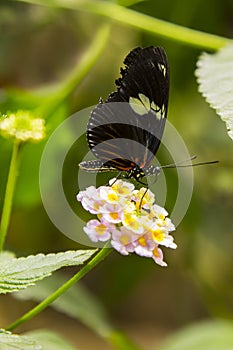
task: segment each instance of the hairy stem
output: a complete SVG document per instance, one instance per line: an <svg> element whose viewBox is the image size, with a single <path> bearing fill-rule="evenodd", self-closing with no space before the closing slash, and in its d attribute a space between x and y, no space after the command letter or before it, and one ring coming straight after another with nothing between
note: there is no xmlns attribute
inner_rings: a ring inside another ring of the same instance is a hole
<svg viewBox="0 0 233 350"><path fill-rule="evenodd" d="M10 165L8 177L7 181L5 194L3 206L2 213L0 228L0 251L2 251L4 244L7 232L9 225L12 208L14 192L17 174L18 168L19 153L20 143L16 138L13 144L13 147Z"/></svg>

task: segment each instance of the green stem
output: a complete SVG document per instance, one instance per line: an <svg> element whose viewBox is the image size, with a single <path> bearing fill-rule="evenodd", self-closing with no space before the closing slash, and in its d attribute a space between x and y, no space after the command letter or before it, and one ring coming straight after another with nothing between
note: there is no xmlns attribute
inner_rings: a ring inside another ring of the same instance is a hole
<svg viewBox="0 0 233 350"><path fill-rule="evenodd" d="M97 31L93 38L92 42L81 58L79 57L77 62L75 66L72 71L68 73L66 77L61 84L57 86L55 91L49 93L45 91L43 94L49 94L47 102L48 103L44 102L42 107L40 107L38 112L44 115L48 118L52 114L53 114L55 109L59 108L64 102L72 93L77 86L85 77L91 69L98 59L102 53L108 41L110 30L109 24L103 24Z"/></svg>
<svg viewBox="0 0 233 350"><path fill-rule="evenodd" d="M68 9L79 10L94 13L136 28L168 39L189 45L212 50L217 50L226 45L232 42L232 40L219 36L206 33L171 23L143 14L121 6L109 1L97 0L69 0L71 1L63 0L53 0L51 3L46 0L17 0L23 2L53 7L70 8Z"/></svg>
<svg viewBox="0 0 233 350"><path fill-rule="evenodd" d="M23 323L29 320L37 315L52 303L59 297L63 294L90 271L106 257L109 255L112 250L113 249L107 248L103 248L96 254L92 260L80 270L71 278L63 285L59 288L53 293L45 299L39 304L21 317L10 325L6 330L11 331Z"/></svg>
<svg viewBox="0 0 233 350"><path fill-rule="evenodd" d="M15 185L17 174L19 155L20 142L19 141L15 139L13 146L12 154L8 177L5 194L3 206L2 213L0 228L0 251L2 251L5 239L9 225L12 207Z"/></svg>
<svg viewBox="0 0 233 350"><path fill-rule="evenodd" d="M96 31L93 37L92 42L81 58L78 62L76 66L67 76L60 89L60 93L65 97L69 96L70 94L83 79L87 74L103 53L104 48L105 48L109 38L110 31L110 27L109 23L105 23Z"/></svg>

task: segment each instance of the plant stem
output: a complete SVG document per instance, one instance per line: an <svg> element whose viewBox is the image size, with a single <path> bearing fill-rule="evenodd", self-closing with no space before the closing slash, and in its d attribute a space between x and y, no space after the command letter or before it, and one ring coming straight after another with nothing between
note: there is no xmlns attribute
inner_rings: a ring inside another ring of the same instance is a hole
<svg viewBox="0 0 233 350"><path fill-rule="evenodd" d="M164 21L138 12L118 5L112 2L100 1L83 1L79 8L83 10L92 12L110 18L114 20L136 28L171 40L180 42L189 45L214 50L218 49L230 42L230 39L206 33ZM65 0L59 2L63 4Z"/></svg>
<svg viewBox="0 0 233 350"><path fill-rule="evenodd" d="M105 258L108 256L113 249L109 248L102 248L92 259L88 263L63 285L59 288L53 293L45 299L39 304L21 317L10 325L6 330L11 331L23 323L29 320L37 315L52 303L59 297L63 294L90 271Z"/></svg>
<svg viewBox="0 0 233 350"><path fill-rule="evenodd" d="M67 98L72 94L74 90L86 76L101 55L108 41L109 36L110 32L110 25L105 23L98 29L93 37L93 39L89 46L80 59L79 57L73 69L69 72L64 80L57 86L55 91L49 93L49 96L47 102L48 103L44 102L42 107L37 108L42 115L46 115L46 118L50 117L50 115L54 113L54 110L58 109L60 105L62 105Z"/></svg>
<svg viewBox="0 0 233 350"><path fill-rule="evenodd" d="M17 174L19 155L20 142L16 138L13 143L13 147L10 165L8 177L7 181L5 194L3 206L2 213L0 228L0 251L2 251L5 240L6 235L9 225L11 213L12 208L15 185Z"/></svg>
<svg viewBox="0 0 233 350"><path fill-rule="evenodd" d="M51 2L44 0L17 0L24 2L34 4L38 4L46 6L66 8L94 13L108 18L150 33L175 41L189 45L212 50L217 50L226 45L232 42L232 40L219 36L206 33L164 21L135 11L121 6L109 1L97 0L71 0L67 2L66 0L54 0Z"/></svg>

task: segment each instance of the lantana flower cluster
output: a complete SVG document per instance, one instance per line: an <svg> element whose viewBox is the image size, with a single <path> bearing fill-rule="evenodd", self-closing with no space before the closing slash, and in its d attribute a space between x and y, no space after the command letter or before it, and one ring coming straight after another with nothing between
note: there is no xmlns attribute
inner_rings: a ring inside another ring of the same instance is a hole
<svg viewBox="0 0 233 350"><path fill-rule="evenodd" d="M174 231L175 227L171 221L167 216L168 214L166 210L155 203L155 196L149 189L143 188L136 190L133 184L122 180L113 179L109 181L110 186L100 186L98 189L93 186L88 187L85 191L80 191L76 199L80 201L84 209L98 217L87 222L84 231L93 242L104 242L110 240L111 246L123 255L127 255L133 252L141 256L152 258L158 264L162 266L168 266L163 259L162 246L174 249L177 247L170 232Z"/></svg>
<svg viewBox="0 0 233 350"><path fill-rule="evenodd" d="M40 142L45 136L45 123L44 119L40 118L35 118L33 114L29 111L25 110L19 110L14 113L8 113L0 117L0 134L5 137L12 137L22 142Z"/></svg>

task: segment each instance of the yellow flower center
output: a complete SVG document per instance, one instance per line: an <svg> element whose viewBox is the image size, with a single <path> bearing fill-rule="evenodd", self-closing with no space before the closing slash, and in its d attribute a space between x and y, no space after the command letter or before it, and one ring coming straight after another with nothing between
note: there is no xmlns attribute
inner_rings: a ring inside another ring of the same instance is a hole
<svg viewBox="0 0 233 350"><path fill-rule="evenodd" d="M127 245L129 242L130 244L129 237L128 235L123 235L120 237L120 241L123 245Z"/></svg>
<svg viewBox="0 0 233 350"><path fill-rule="evenodd" d="M146 244L146 240L144 236L141 236L138 240L138 241L140 245L145 247L147 243Z"/></svg>
<svg viewBox="0 0 233 350"><path fill-rule="evenodd" d="M94 201L93 207L96 211L100 208L100 204L95 202Z"/></svg>
<svg viewBox="0 0 233 350"><path fill-rule="evenodd" d="M116 193L109 193L108 196L108 200L112 202L117 201L118 201L119 197Z"/></svg>
<svg viewBox="0 0 233 350"><path fill-rule="evenodd" d="M103 224L101 224L97 226L96 229L97 234L100 235L104 234L106 231L106 226Z"/></svg>
<svg viewBox="0 0 233 350"><path fill-rule="evenodd" d="M112 189L118 193L118 194L122 195L130 193L129 189L125 186L120 186L117 184L115 185L114 186L113 184Z"/></svg>
<svg viewBox="0 0 233 350"><path fill-rule="evenodd" d="M118 213L110 213L110 217L114 220L118 219Z"/></svg>
<svg viewBox="0 0 233 350"><path fill-rule="evenodd" d="M151 231L153 239L157 242L161 242L164 238L164 232L162 230L159 229Z"/></svg>
<svg viewBox="0 0 233 350"><path fill-rule="evenodd" d="M153 254L155 257L159 257L159 255L158 248L156 248L153 250Z"/></svg>
<svg viewBox="0 0 233 350"><path fill-rule="evenodd" d="M124 221L125 225L130 227L135 230L138 230L139 226L139 224L135 218L132 214L133 213L124 213Z"/></svg>

